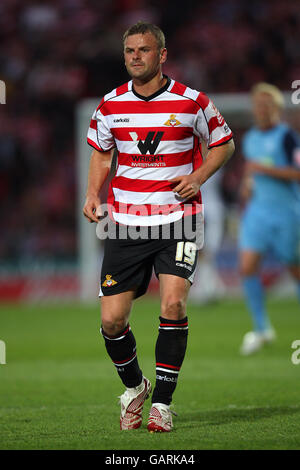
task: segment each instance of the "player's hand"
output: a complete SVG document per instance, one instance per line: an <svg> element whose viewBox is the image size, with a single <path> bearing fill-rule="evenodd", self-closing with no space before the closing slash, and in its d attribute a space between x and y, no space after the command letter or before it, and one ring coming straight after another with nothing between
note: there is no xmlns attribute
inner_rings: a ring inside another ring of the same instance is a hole
<svg viewBox="0 0 300 470"><path fill-rule="evenodd" d="M90 223L96 222L97 223L99 222L99 218L102 216L101 203L100 198L96 196L88 195L86 198L85 203L83 208L83 212L84 216L88 219Z"/></svg>
<svg viewBox="0 0 300 470"><path fill-rule="evenodd" d="M180 197L185 198L189 198L193 197L198 193L200 188L200 184L197 179L192 173L191 175L187 175L176 177L168 181L173 185L174 185L173 190L173 192L178 194Z"/></svg>

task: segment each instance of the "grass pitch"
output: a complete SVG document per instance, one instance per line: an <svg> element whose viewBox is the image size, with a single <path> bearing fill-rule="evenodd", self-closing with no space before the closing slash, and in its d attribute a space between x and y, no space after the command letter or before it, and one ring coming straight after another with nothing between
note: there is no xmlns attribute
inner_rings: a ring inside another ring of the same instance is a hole
<svg viewBox="0 0 300 470"><path fill-rule="evenodd" d="M241 449L300 449L300 403L299 398L300 366L291 362L292 342L300 337L300 309L296 300L269 300L268 304L273 324L278 334L278 340L254 356L242 358L238 352L242 336L251 326L243 301L226 301L205 307L189 306L189 332L188 349L174 396L174 408L178 414L174 419L175 430L169 434L149 434L146 429L150 400L145 403L143 426L137 431L120 431L118 397L124 390L114 367L107 356L99 330L100 323L98 305L84 306L78 304L42 305L1 305L0 310L0 339L6 342L7 365L0 365L0 449L87 449L108 450ZM137 340L139 360L143 373L155 384L154 350L158 327L159 301L146 296L135 302L130 323Z"/></svg>

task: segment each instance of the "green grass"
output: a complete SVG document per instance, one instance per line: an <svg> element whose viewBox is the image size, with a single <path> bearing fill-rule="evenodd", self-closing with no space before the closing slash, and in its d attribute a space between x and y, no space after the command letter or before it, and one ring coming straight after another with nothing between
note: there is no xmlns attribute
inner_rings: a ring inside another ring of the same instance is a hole
<svg viewBox="0 0 300 470"><path fill-rule="evenodd" d="M1 305L0 310L0 339L6 342L7 365L0 365L0 449L131 449L171 450L178 449L300 449L300 365L292 365L291 358L293 341L300 338L300 311L296 300L268 300L272 321L278 333L278 340L254 356L245 358L238 354L242 335L250 328L250 320L242 301L228 301L204 307L190 306L188 311L190 327L188 349L174 397L174 408L179 416L174 418L175 430L169 434L149 434L146 429L147 415L151 400L146 401L143 426L139 430L124 432L119 431L119 407L117 398L124 390L115 370L107 356L99 330L100 322L97 304L89 306L63 304L53 305ZM155 382L154 351L158 325L159 305L157 298L145 297L135 302L130 323L137 339L139 361L145 375Z"/></svg>

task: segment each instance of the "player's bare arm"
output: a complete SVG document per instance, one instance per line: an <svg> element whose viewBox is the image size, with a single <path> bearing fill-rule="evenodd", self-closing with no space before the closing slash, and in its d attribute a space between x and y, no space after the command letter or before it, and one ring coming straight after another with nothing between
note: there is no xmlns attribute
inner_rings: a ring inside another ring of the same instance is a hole
<svg viewBox="0 0 300 470"><path fill-rule="evenodd" d="M175 184L173 191L183 198L191 198L197 194L201 185L205 183L213 174L227 162L234 152L235 146L232 138L230 141L218 147L213 147L208 153L206 158L201 167L189 175L180 176L172 179L170 182Z"/></svg>
<svg viewBox="0 0 300 470"><path fill-rule="evenodd" d="M244 174L241 180L239 191L239 196L241 200L242 203L247 203L247 201L251 198L253 189L253 178L251 174L247 170L245 164L245 169Z"/></svg>
<svg viewBox="0 0 300 470"><path fill-rule="evenodd" d="M112 157L112 151L104 152L100 152L96 150L93 150L91 155L89 168L87 189L86 194L86 198L85 203L83 209L83 214L91 223L99 221L99 217L102 215L101 210L101 201L99 195L100 190L109 173Z"/></svg>
<svg viewBox="0 0 300 470"><path fill-rule="evenodd" d="M247 170L248 174L259 173L267 175L276 178L291 181L295 181L300 182L300 170L296 168L290 166L278 167L272 167L264 165L254 162L247 162Z"/></svg>

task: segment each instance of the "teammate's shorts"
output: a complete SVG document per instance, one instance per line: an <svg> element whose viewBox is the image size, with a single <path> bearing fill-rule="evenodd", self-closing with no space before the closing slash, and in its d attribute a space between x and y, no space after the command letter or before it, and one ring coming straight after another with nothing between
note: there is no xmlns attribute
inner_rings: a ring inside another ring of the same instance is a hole
<svg viewBox="0 0 300 470"><path fill-rule="evenodd" d="M291 265L299 263L300 259L300 225L299 220L293 211L287 209L277 210L270 208L261 207L250 203L245 212L241 220L240 234L239 239L239 246L241 250L248 250L263 254L270 251L284 264Z"/></svg>
<svg viewBox="0 0 300 470"><path fill-rule="evenodd" d="M163 239L161 229L159 232L158 239L149 238L145 239L113 239L107 238L104 243L104 256L101 273L100 291L98 296L107 296L116 294L130 290L136 290L135 299L146 292L152 276L153 268L157 278L159 274L169 274L178 276L189 280L192 285L197 261L199 245L195 244L195 239L191 239L184 234L179 238L174 237L174 227L178 226L181 222L176 222L169 225L170 231L170 239ZM166 226L159 226L164 228L166 231Z"/></svg>

